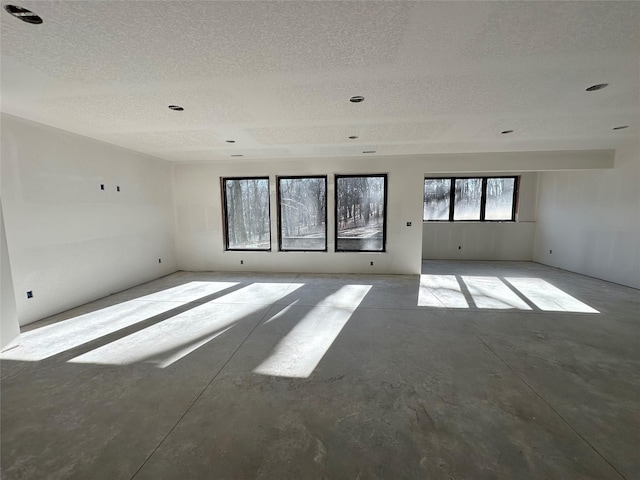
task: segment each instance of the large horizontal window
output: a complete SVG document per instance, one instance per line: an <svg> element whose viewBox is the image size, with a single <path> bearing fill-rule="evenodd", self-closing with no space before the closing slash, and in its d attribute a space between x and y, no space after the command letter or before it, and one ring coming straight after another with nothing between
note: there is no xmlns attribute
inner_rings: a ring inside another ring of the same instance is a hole
<svg viewBox="0 0 640 480"><path fill-rule="evenodd" d="M424 221L515 221L515 215L517 200L518 177L490 177L452 178L426 178L424 184L423 217Z"/></svg>
<svg viewBox="0 0 640 480"><path fill-rule="evenodd" d="M269 178L222 178L223 189L225 232L225 242L227 250L270 250L271 246L269 190Z"/></svg>
<svg viewBox="0 0 640 480"><path fill-rule="evenodd" d="M387 175L382 173L377 175L336 175L336 184L335 188L336 204L336 251L363 251L380 252L385 250L386 230L386 191Z"/></svg>
<svg viewBox="0 0 640 480"><path fill-rule="evenodd" d="M326 251L327 245L326 177L322 176L312 177L278 177L279 231L279 246L281 251Z"/></svg>

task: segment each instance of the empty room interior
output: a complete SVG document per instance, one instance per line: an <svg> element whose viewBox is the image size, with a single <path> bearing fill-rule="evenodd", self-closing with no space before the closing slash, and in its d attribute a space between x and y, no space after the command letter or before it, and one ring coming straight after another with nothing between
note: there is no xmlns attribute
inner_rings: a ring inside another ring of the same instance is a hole
<svg viewBox="0 0 640 480"><path fill-rule="evenodd" d="M1 2L1 167L0 467L3 480L286 479L639 479L640 471L640 2L488 1L458 2L352 1L9 1Z"/></svg>

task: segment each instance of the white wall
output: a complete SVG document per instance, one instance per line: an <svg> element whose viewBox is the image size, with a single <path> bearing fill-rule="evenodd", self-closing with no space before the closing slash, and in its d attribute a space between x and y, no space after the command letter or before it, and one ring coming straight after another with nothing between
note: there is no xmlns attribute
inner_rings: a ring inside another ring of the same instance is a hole
<svg viewBox="0 0 640 480"><path fill-rule="evenodd" d="M447 222L440 224L424 224L423 249L423 259L491 260L528 261L532 260L535 231L535 222L511 223L469 223Z"/></svg>
<svg viewBox="0 0 640 480"><path fill-rule="evenodd" d="M20 324L25 324L78 305L172 272L176 270L171 163L46 126L2 114L2 197L9 254L11 261ZM33 290L33 298L28 300L25 293ZM105 191L100 190L100 184L105 184Z"/></svg>
<svg viewBox="0 0 640 480"><path fill-rule="evenodd" d="M391 164L383 159L369 157L342 159L261 161L257 162L227 162L223 164L179 164L174 167L177 233L177 247L180 269L191 270L314 272L389 273L416 274L420 272L421 253L422 177L415 174L414 167L401 164ZM388 173L387 236L387 253L374 253L334 252L334 177L335 173ZM328 175L328 252L277 252L277 209L274 185L276 175ZM272 252L225 252L222 228L222 217L220 177L231 176L269 176L271 180L271 214ZM406 222L412 222L412 227L406 227Z"/></svg>
<svg viewBox="0 0 640 480"><path fill-rule="evenodd" d="M422 259L496 260L509 260L528 261L532 260L535 234L535 214L537 187L537 173L522 173L520 181L517 221L501 223L491 222L424 222L423 226ZM485 172L458 172L450 175L466 176L471 175L489 175ZM513 172L492 172L490 175L518 175ZM440 174L434 175L428 172L425 176L447 176Z"/></svg>
<svg viewBox="0 0 640 480"><path fill-rule="evenodd" d="M4 217L2 211L2 203L0 200L0 304L0 351L14 344L20 333L14 292L11 269L6 240L4 221Z"/></svg>
<svg viewBox="0 0 640 480"><path fill-rule="evenodd" d="M540 175L539 184L537 227L534 256L536 262L607 280L640 289L640 148L638 143L631 143L616 150L614 169L598 171L545 172Z"/></svg>
<svg viewBox="0 0 640 480"><path fill-rule="evenodd" d="M599 169L613 167L613 151L568 152L541 152L483 153L475 155L430 155L399 157L380 156L252 161L245 159L220 163L177 163L174 167L174 187L176 207L176 239L179 268L187 270L330 272L416 274L420 272L423 249L422 201L424 176L433 172L455 174L478 172L485 174L509 172L534 172L541 169ZM337 174L389 173L387 245L387 253L334 253L334 205L333 176ZM276 175L300 175L328 174L329 251L308 253L277 252L276 205L274 186ZM225 252L223 239L220 176L261 176L270 175L272 185L271 200L272 252ZM524 182L521 194L520 224L494 224L490 226L480 225L476 231L458 231L455 224L453 236L465 240L464 256L450 256L447 250L452 243L444 227L441 234L428 237L438 243L438 248L450 258L530 259L533 246L536 185L537 173L523 173ZM468 238L479 235L480 241ZM413 222L408 228L406 222Z"/></svg>
<svg viewBox="0 0 640 480"><path fill-rule="evenodd" d="M535 171L539 169L599 169L612 167L612 152L553 152L397 157L361 157L206 163L174 164L66 132L3 114L1 184L7 240L20 324L24 324L172 272L177 269L200 270L380 273L419 274L423 248L422 203L423 178L427 172L473 172ZM389 173L387 253L334 253L334 173ZM277 252L277 207L273 186L276 175L299 175L328 174L329 251L313 253ZM254 176L269 175L272 180L271 209L273 252L226 252L223 246L220 176ZM481 225L476 231L455 233L461 238L476 237L475 248L464 249L465 255L519 258L515 246L533 237L524 222L507 233L500 230L509 224ZM638 182L637 163L633 171L633 152L616 159L616 178ZM597 179L602 171L548 175L590 175ZM33 290L34 298L26 299L26 290ZM637 190L630 203L638 203ZM531 188L520 193L531 197ZM638 237L636 221L634 242Z"/></svg>

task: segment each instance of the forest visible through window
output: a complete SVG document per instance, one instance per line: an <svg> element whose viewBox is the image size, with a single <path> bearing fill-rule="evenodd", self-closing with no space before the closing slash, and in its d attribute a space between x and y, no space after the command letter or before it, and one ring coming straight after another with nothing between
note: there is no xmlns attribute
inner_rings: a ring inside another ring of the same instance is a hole
<svg viewBox="0 0 640 480"><path fill-rule="evenodd" d="M386 175L382 175L356 176L336 176L336 251L385 251L386 215Z"/></svg>
<svg viewBox="0 0 640 480"><path fill-rule="evenodd" d="M369 175L335 175L335 251L385 252L386 230L386 174ZM277 196L278 246L280 251L327 251L327 176L281 176L276 178ZM225 245L227 250L271 250L270 190L268 177L222 178Z"/></svg>
<svg viewBox="0 0 640 480"><path fill-rule="evenodd" d="M298 251L316 250L323 251L327 249L326 233L327 229L326 194L326 177L278 177L279 216L280 228L280 250L287 251Z"/></svg>
<svg viewBox="0 0 640 480"><path fill-rule="evenodd" d="M225 178L223 183L225 206L225 217L226 249L231 250L271 250L271 240L269 204L269 178L245 178L239 179Z"/></svg>
<svg viewBox="0 0 640 480"><path fill-rule="evenodd" d="M428 221L514 221L517 195L517 177L478 177L474 178L427 178L424 183L423 220Z"/></svg>

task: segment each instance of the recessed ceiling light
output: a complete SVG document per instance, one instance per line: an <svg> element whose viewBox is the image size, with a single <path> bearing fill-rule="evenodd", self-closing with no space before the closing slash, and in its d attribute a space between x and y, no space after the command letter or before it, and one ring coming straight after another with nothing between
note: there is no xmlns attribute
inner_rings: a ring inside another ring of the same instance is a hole
<svg viewBox="0 0 640 480"><path fill-rule="evenodd" d="M364 97L362 96L354 96L350 98L350 102L355 103L359 103L363 101L364 99Z"/></svg>
<svg viewBox="0 0 640 480"><path fill-rule="evenodd" d="M235 143L235 140L226 140L226 143Z"/></svg>
<svg viewBox="0 0 640 480"><path fill-rule="evenodd" d="M361 153L368 154L372 154L377 152L373 150L367 150L369 151L364 151Z"/></svg>
<svg viewBox="0 0 640 480"><path fill-rule="evenodd" d="M176 105L169 105L168 108L174 111L183 111L184 109L183 107Z"/></svg>
<svg viewBox="0 0 640 480"><path fill-rule="evenodd" d="M585 90L588 92L596 91L604 88L608 86L608 83L602 83L600 84L596 84L589 87Z"/></svg>
<svg viewBox="0 0 640 480"><path fill-rule="evenodd" d="M243 155L241 154L235 154L231 155L231 157L243 157Z"/></svg>
<svg viewBox="0 0 640 480"><path fill-rule="evenodd" d="M356 139L359 137L357 136L353 135L348 137L350 139Z"/></svg>
<svg viewBox="0 0 640 480"><path fill-rule="evenodd" d="M5 9L8 13L17 18L27 23L34 24L43 24L43 19L36 14L24 8L18 6L12 5L5 5Z"/></svg>
<svg viewBox="0 0 640 480"><path fill-rule="evenodd" d="M514 132L514 130L505 130L500 132L502 133L500 134L509 134Z"/></svg>

